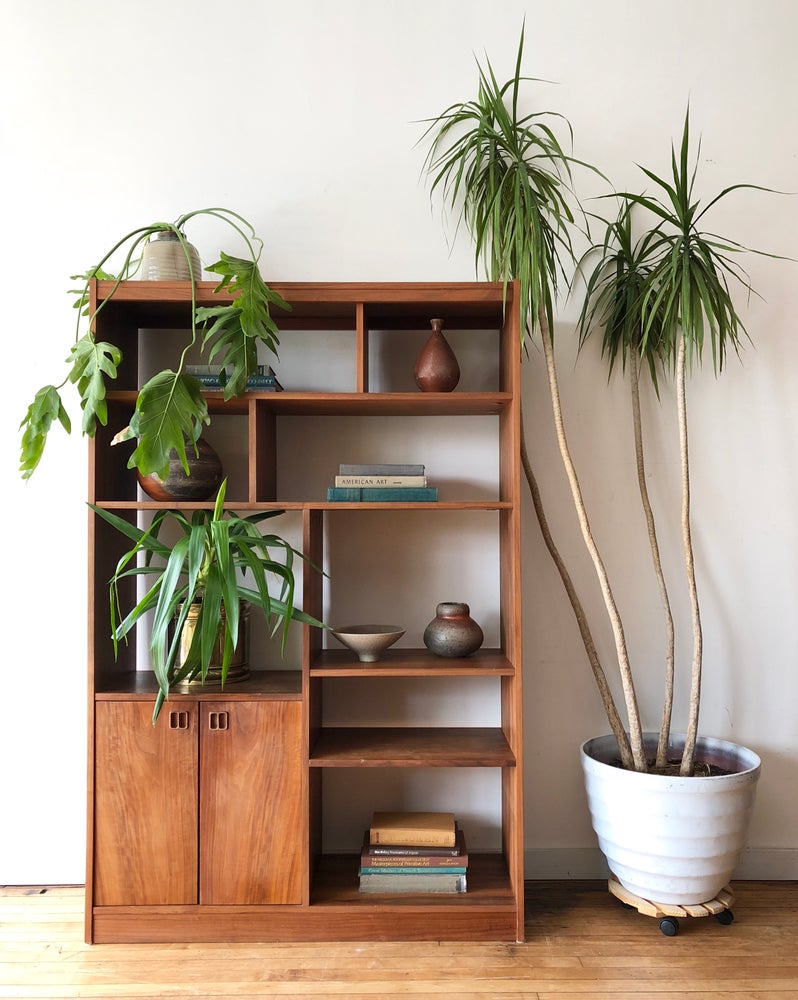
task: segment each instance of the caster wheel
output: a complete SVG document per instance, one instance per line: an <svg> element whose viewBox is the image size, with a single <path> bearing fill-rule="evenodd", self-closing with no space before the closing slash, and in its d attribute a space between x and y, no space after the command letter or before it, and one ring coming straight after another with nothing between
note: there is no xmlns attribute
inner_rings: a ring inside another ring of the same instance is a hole
<svg viewBox="0 0 798 1000"><path fill-rule="evenodd" d="M715 915L717 922L723 925L730 925L734 920L734 916L732 910L726 909Z"/></svg>
<svg viewBox="0 0 798 1000"><path fill-rule="evenodd" d="M674 917L663 917L660 921L659 928L663 935L671 937L676 936L679 931L679 925L678 920Z"/></svg>

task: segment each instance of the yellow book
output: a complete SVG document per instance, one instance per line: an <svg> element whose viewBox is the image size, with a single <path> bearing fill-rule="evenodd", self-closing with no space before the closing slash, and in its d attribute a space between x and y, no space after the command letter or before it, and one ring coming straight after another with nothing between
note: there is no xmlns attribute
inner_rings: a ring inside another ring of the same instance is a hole
<svg viewBox="0 0 798 1000"><path fill-rule="evenodd" d="M370 845L381 845L447 847L455 846L456 841L455 818L453 813L437 812L383 812L374 812L369 835Z"/></svg>

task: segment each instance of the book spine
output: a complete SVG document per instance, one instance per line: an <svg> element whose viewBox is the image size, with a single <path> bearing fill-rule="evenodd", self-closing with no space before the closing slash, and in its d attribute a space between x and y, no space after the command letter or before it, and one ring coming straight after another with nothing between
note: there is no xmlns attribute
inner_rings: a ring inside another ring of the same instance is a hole
<svg viewBox="0 0 798 1000"><path fill-rule="evenodd" d="M406 869L419 868L425 870L431 870L442 868L448 871L453 870L467 866L468 860L467 855L461 854L448 856L444 854L430 855L421 854L413 855L375 855L369 851L361 854L361 868L381 870L387 870L393 868Z"/></svg>
<svg viewBox="0 0 798 1000"><path fill-rule="evenodd" d="M359 476L337 475L334 482L335 487L367 487L377 488L400 487L427 487L427 478L421 475L415 476L399 476L395 475L389 476L370 475L366 476Z"/></svg>
<svg viewBox="0 0 798 1000"><path fill-rule="evenodd" d="M370 858L388 861L404 858L411 862L416 858L431 857L438 863L441 858L456 858L459 853L459 847L441 847L429 848L400 845L368 845L367 852Z"/></svg>
<svg viewBox="0 0 798 1000"><path fill-rule="evenodd" d="M349 476L366 476L370 475L387 476L411 475L416 476L425 476L425 466L421 464L410 464L384 463L382 464L340 464L339 469L339 474Z"/></svg>
<svg viewBox="0 0 798 1000"><path fill-rule="evenodd" d="M184 373L195 377L202 376L208 376L219 379L225 371L225 366L217 364L189 364L184 365L183 369ZM251 375L275 377L275 373L271 365L259 364L252 369Z"/></svg>
<svg viewBox="0 0 798 1000"><path fill-rule="evenodd" d="M449 867L439 866L435 867L415 866L373 867L361 866L360 871L360 875L368 875L375 873L390 875L412 875L465 874L467 870L466 866L459 865Z"/></svg>
<svg viewBox="0 0 798 1000"><path fill-rule="evenodd" d="M381 501L398 502L435 502L438 498L438 487L398 487L370 488L348 487L328 487L327 494L327 501L364 502L377 502Z"/></svg>
<svg viewBox="0 0 798 1000"><path fill-rule="evenodd" d="M382 828L372 826L370 830L370 844L395 844L400 842L404 845L423 847L453 847L455 843L454 833L444 830L403 829L399 832L394 828Z"/></svg>
<svg viewBox="0 0 798 1000"><path fill-rule="evenodd" d="M246 383L249 386L276 386L278 383L275 377L270 375L254 375L247 378ZM202 385L223 388L224 384L218 376L203 374L195 374L191 376L202 384Z"/></svg>
<svg viewBox="0 0 798 1000"><path fill-rule="evenodd" d="M423 874L419 875L361 875L359 879L359 888L362 893L401 893L405 892L416 893L434 892L447 893L465 893L467 889L467 874L457 874L452 876Z"/></svg>

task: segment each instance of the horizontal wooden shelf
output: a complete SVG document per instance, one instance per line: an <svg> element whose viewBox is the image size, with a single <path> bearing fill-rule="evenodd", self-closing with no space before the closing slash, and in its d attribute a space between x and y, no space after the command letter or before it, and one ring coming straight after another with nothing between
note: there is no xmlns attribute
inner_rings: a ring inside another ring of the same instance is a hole
<svg viewBox="0 0 798 1000"><path fill-rule="evenodd" d="M225 401L220 392L203 394L212 413L216 415L243 415L249 413L250 407L256 407L278 415L297 416L483 416L498 415L512 403L512 395L504 392L466 392L434 393L409 392L395 393L381 392L345 393L301 392L249 392ZM115 389L107 391L108 404L122 404L134 407L137 395L136 390Z"/></svg>
<svg viewBox="0 0 798 1000"><path fill-rule="evenodd" d="M467 892L460 894L381 894L359 893L358 885L359 855L323 855L314 874L311 893L311 906L355 905L369 907L405 907L422 905L438 907L457 906L506 906L512 908L514 904L505 858L499 853L470 853L467 874Z"/></svg>
<svg viewBox="0 0 798 1000"><path fill-rule="evenodd" d="M315 767L501 767L515 766L515 758L502 730L497 728L423 727L374 727L334 728L321 728L311 743L309 765Z"/></svg>
<svg viewBox="0 0 798 1000"><path fill-rule="evenodd" d="M169 699L170 703L186 700L249 700L256 699L301 700L302 686L302 676L300 670L289 670L252 671L249 678L243 681L225 684L224 689L211 685L181 685L171 690ZM153 671L133 671L125 673L120 672L115 675L112 683L96 691L95 700L149 700L157 695L158 687Z"/></svg>
<svg viewBox="0 0 798 1000"><path fill-rule="evenodd" d="M268 283L291 305L289 312L274 307L272 313L279 327L285 329L308 329L355 328L357 307L363 308L367 325L373 329L429 329L430 317L444 315L447 329L483 329L498 328L503 324L505 290L501 282L488 282L332 283ZM171 282L130 280L120 283L101 281L97 283L98 303L113 295L105 309L117 309L131 314L142 327L150 323L162 328L166 322L186 323L189 318L192 299L191 284L185 281ZM196 283L195 304L201 306L226 304L233 300L227 293L215 293L216 281L202 281Z"/></svg>
<svg viewBox="0 0 798 1000"><path fill-rule="evenodd" d="M365 663L358 661L347 649L325 649L315 654L310 670L311 676L320 677L450 676L512 676L516 671L502 650L482 648L467 658L446 659L434 655L424 648L418 649L394 647L383 652L379 661L375 663Z"/></svg>
<svg viewBox="0 0 798 1000"><path fill-rule="evenodd" d="M255 502L234 499L225 504L225 509L240 513L270 510L323 510L327 511L346 510L403 510L442 511L493 511L513 508L512 502L499 500L413 502L385 501L373 502L355 501L349 502L313 500L282 500ZM110 510L153 510L174 509L188 511L200 509L214 509L213 499L201 502L176 501L169 503L146 500L106 500L97 502L97 506Z"/></svg>

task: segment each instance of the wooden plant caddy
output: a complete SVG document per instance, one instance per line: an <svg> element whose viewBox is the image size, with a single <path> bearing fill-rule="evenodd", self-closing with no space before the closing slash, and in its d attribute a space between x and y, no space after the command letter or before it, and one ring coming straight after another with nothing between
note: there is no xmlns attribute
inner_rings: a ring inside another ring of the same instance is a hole
<svg viewBox="0 0 798 1000"><path fill-rule="evenodd" d="M734 902L734 895L730 885L725 886L714 898L701 904L683 905L660 903L645 899L625 889L614 877L610 877L608 884L609 891L626 905L645 915L658 918L660 931L667 936L675 936L679 930L679 919L689 917L704 917L713 915L719 923L727 925L732 923L734 918L731 908Z"/></svg>

